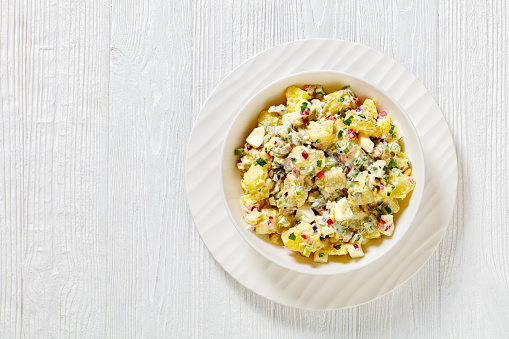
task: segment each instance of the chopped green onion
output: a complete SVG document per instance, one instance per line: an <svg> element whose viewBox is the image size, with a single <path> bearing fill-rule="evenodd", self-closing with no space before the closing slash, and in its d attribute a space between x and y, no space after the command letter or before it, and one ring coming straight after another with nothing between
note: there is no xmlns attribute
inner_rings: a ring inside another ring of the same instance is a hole
<svg viewBox="0 0 509 339"><path fill-rule="evenodd" d="M296 238L295 234L293 232L289 235L289 239L291 240L295 240Z"/></svg>
<svg viewBox="0 0 509 339"><path fill-rule="evenodd" d="M237 156L242 156L246 154L245 151L245 149L243 148L239 148L234 150L234 155Z"/></svg>
<svg viewBox="0 0 509 339"><path fill-rule="evenodd" d="M393 134L395 127L394 123L393 125L392 123L389 131L390 134Z"/></svg>
<svg viewBox="0 0 509 339"><path fill-rule="evenodd" d="M303 111L307 108L308 104L307 102L303 102L300 108L301 111Z"/></svg>
<svg viewBox="0 0 509 339"><path fill-rule="evenodd" d="M339 102L344 102L345 98L344 97L340 97L339 100Z"/></svg>
<svg viewBox="0 0 509 339"><path fill-rule="evenodd" d="M354 160L353 165L357 167L358 167L363 164L364 161L363 158L358 158Z"/></svg>
<svg viewBox="0 0 509 339"><path fill-rule="evenodd" d="M309 257L309 256L311 253L311 248L307 246L306 247L303 253L303 256L308 257Z"/></svg>
<svg viewBox="0 0 509 339"><path fill-rule="evenodd" d="M388 165L389 170L390 169L395 168L397 167L397 163L393 160L395 159L391 159L391 160Z"/></svg>
<svg viewBox="0 0 509 339"><path fill-rule="evenodd" d="M303 185L299 185L296 190L296 195L300 195L299 196L303 193L304 189L304 186Z"/></svg>
<svg viewBox="0 0 509 339"><path fill-rule="evenodd" d="M340 130L338 134L338 138L342 138L343 134L343 130Z"/></svg>
<svg viewBox="0 0 509 339"><path fill-rule="evenodd" d="M366 119L365 115L363 114L359 114L359 118L360 117L364 119Z"/></svg>
<svg viewBox="0 0 509 339"><path fill-rule="evenodd" d="M348 119L344 120L344 124L348 126L350 126L350 125L352 121L353 116L349 116Z"/></svg>
<svg viewBox="0 0 509 339"><path fill-rule="evenodd" d="M293 157L291 159L292 162L296 162L297 159Z"/></svg>
<svg viewBox="0 0 509 339"><path fill-rule="evenodd" d="M317 167L321 167L322 165L322 160L318 160L317 163Z"/></svg>
<svg viewBox="0 0 509 339"><path fill-rule="evenodd" d="M256 161L256 165L257 164L263 167L263 166L267 164L268 163L264 160L260 158L259 157Z"/></svg>
<svg viewBox="0 0 509 339"><path fill-rule="evenodd" d="M386 207L384 208L387 213L389 214L393 213L392 212L391 208L387 205L388 206L384 206Z"/></svg>
<svg viewBox="0 0 509 339"><path fill-rule="evenodd" d="M355 177L359 174L359 170L354 170L350 172L349 172L347 176L348 179L351 179Z"/></svg>
<svg viewBox="0 0 509 339"><path fill-rule="evenodd" d="M321 258L324 257L324 253L319 253L319 257Z"/></svg>
<svg viewBox="0 0 509 339"><path fill-rule="evenodd" d="M339 245L335 245L334 247L336 250L340 250L342 245L340 243Z"/></svg>
<svg viewBox="0 0 509 339"><path fill-rule="evenodd" d="M383 176L383 180L387 182L389 181L389 174L388 176L387 174Z"/></svg>

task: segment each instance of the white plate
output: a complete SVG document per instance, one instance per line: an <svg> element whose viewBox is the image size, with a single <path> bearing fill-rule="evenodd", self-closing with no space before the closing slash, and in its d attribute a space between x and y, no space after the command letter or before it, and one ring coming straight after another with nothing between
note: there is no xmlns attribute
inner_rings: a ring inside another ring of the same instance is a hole
<svg viewBox="0 0 509 339"><path fill-rule="evenodd" d="M218 85L204 105L196 121L189 141L186 162L186 187L190 209L196 226L205 244L219 264L234 278L253 292L279 303L300 308L321 310L342 308L362 304L386 294L406 281L424 265L442 239L452 214L456 198L457 184L457 160L452 137L442 113L430 94L413 74L388 56L361 45L339 40L312 39L292 42L269 49L248 60L233 71ZM221 148L228 126L239 109L258 91L275 80L293 73L319 69L341 71L366 79L388 93L404 108L418 131L425 159L426 181L421 206L410 229L398 243L380 259L355 271L325 276L319 276L291 271L271 262L257 252L244 240L230 220L221 198L220 179Z"/></svg>

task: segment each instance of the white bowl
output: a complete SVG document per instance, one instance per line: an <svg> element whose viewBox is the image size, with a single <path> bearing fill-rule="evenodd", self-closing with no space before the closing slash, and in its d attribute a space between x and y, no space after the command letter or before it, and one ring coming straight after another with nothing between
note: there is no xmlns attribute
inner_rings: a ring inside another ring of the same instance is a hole
<svg viewBox="0 0 509 339"><path fill-rule="evenodd" d="M424 159L419 138L413 125L401 106L386 93L372 84L362 79L346 73L333 71L310 71L291 75L274 82L262 89L249 100L241 109L234 119L230 127L222 149L221 174L221 184L223 199L225 206L234 225L249 245L269 260L287 269L307 274L330 275L353 271L377 260L394 247L396 243L402 239L410 227L419 208L424 188L425 172ZM242 208L240 198L244 193L240 184L241 176L236 167L237 158L233 153L234 149L243 146L248 135L257 125L257 117L261 111L267 109L272 105L286 103L284 92L286 88L292 85L304 85L307 84L321 84L327 93L340 89L349 84L362 103L365 98L375 98L377 102L377 109L386 111L392 120L396 122L403 136L402 149L412 164L412 175L417 183L415 188L411 195L401 202L401 211L395 215L395 230L392 236L374 240L363 246L365 256L357 259L352 259L348 256L329 256L329 262L325 264L316 263L310 258L302 257L299 253L271 243L266 235L258 235L247 228L248 224L243 218Z"/></svg>

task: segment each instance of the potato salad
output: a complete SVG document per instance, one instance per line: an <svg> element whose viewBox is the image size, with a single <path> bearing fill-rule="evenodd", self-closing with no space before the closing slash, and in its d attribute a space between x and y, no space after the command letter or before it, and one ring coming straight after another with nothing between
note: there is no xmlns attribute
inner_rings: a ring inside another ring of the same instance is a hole
<svg viewBox="0 0 509 339"><path fill-rule="evenodd" d="M244 219L255 233L268 236L273 244L286 247L306 257L312 256L315 262L326 263L329 256L349 255L353 258L364 257L363 247L372 239L393 235L394 229L394 216L400 209L399 200L403 199L414 189L416 182L411 176L411 165L401 148L402 135L386 111L378 111L374 100L367 98L361 105L351 86L327 94L321 85L291 86L285 90L286 103L271 107L259 114L257 127L250 132L243 147L233 150L238 158L237 166L241 174L241 185L245 194L241 198Z"/></svg>

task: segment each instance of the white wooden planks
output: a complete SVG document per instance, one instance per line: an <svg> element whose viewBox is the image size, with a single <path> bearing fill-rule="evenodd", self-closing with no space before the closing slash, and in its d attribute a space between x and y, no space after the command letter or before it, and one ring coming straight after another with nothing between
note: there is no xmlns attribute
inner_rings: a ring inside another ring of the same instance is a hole
<svg viewBox="0 0 509 339"><path fill-rule="evenodd" d="M65 1L1 0L0 5L0 142L0 309L0 337L283 337L360 337L364 338L403 337L507 337L509 333L509 232L507 122L508 58L508 9L505 1L345 1L259 1L157 0ZM213 87L237 65L266 48L289 41L310 37L338 38L359 42L390 55L411 70L434 95L447 118L457 146L460 172L458 203L447 235L432 258L412 279L391 294L360 307L332 312L301 311L275 304L255 295L231 279L212 259L195 230L186 205L183 178L184 155L193 120Z"/></svg>
<svg viewBox="0 0 509 339"><path fill-rule="evenodd" d="M190 305L189 292L181 288L191 286L190 261L197 261L189 252L189 232L193 230L184 195L183 171L186 141L191 129L192 111L192 21L191 2L174 3L163 1L113 1L111 9L111 68L109 109L108 192L108 229L107 244L108 278L106 300L106 320L105 335L109 337L162 337L171 333L184 333L191 327L183 315Z"/></svg>
<svg viewBox="0 0 509 339"><path fill-rule="evenodd" d="M0 57L2 124L1 172L2 176L0 200L3 206L0 219L1 272L0 285L0 336L4 338L50 336L98 336L103 333L105 324L105 285L106 263L104 259L106 243L104 193L106 188L107 108L109 69L109 7L101 1L58 3L47 1L1 1Z"/></svg>

